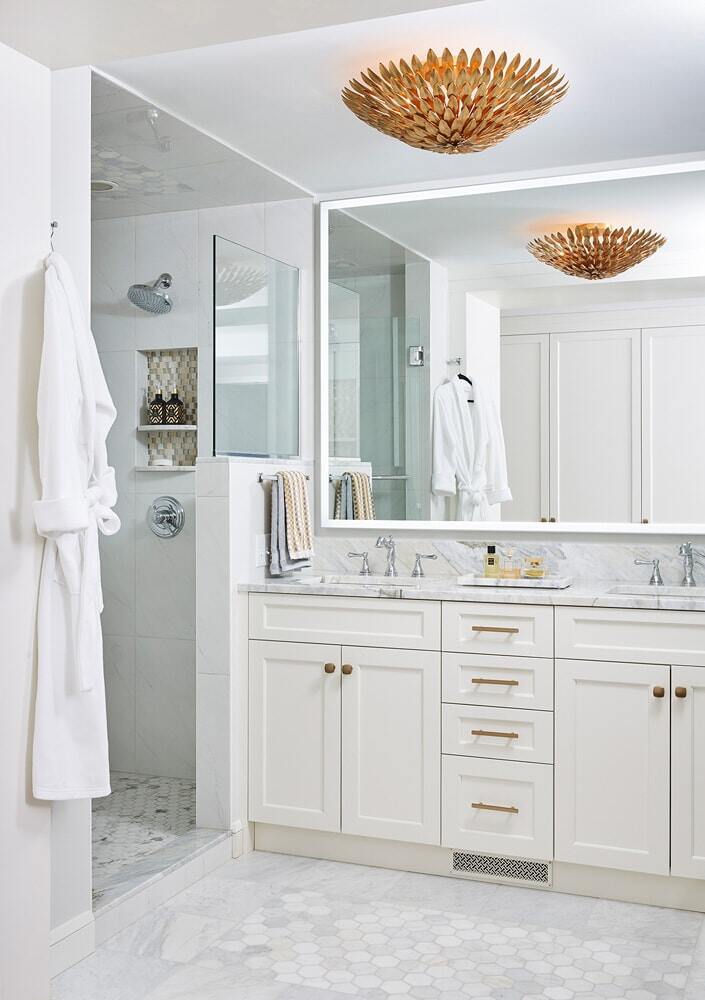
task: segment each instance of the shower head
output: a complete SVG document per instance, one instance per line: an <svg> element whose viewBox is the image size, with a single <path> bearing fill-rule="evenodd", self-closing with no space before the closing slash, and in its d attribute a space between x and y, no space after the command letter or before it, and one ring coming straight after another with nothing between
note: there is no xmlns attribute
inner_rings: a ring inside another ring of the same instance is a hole
<svg viewBox="0 0 705 1000"><path fill-rule="evenodd" d="M151 314L161 314L168 313L172 307L172 302L165 290L171 287L172 281L172 275L163 272L153 284L133 284L128 290L128 299L137 307Z"/></svg>

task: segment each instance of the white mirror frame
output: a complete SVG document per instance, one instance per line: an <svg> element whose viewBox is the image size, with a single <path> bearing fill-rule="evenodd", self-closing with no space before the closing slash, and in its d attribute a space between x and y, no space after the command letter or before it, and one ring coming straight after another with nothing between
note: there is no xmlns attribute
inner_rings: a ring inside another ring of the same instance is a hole
<svg viewBox="0 0 705 1000"><path fill-rule="evenodd" d="M705 170L705 159L690 160L659 158L659 162L648 162L621 169L603 169L580 173L552 175L440 188L434 188L328 200L319 202L317 273L318 286L317 359L318 371L316 493L317 522L320 529L349 533L384 531L443 534L487 537L488 532L495 536L541 536L545 539L565 535L672 535L685 536L705 534L705 524L569 522L544 523L513 521L471 522L461 521L384 520L374 521L335 520L330 517L329 505L328 406L329 398L328 375L328 339L329 317L328 306L329 212L337 210L551 187L693 172Z"/></svg>

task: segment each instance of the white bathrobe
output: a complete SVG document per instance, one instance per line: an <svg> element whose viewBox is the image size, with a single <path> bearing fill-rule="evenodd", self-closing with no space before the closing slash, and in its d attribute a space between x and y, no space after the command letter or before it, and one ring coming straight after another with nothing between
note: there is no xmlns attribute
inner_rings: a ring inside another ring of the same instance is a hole
<svg viewBox="0 0 705 1000"><path fill-rule="evenodd" d="M97 797L110 794L107 733L100 614L102 610L98 532L114 534L121 523L111 508L116 502L115 474L107 462L106 437L116 415L96 350L68 264L55 252L46 260L43 350L38 395L39 450L42 498L34 504L36 528L45 539L38 608L38 670L33 759L33 787L35 798L54 800Z"/></svg>
<svg viewBox="0 0 705 1000"><path fill-rule="evenodd" d="M472 388L463 380L452 378L441 383L434 392L432 446L432 493L437 497L458 496L456 519L464 521L482 521L488 519L489 506L512 499L507 477L505 446L500 418L493 397L484 393L474 378Z"/></svg>

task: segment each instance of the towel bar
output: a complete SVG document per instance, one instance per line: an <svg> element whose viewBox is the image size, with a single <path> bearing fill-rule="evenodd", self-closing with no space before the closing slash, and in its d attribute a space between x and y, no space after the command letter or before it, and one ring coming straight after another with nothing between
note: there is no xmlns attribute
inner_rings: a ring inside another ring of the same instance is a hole
<svg viewBox="0 0 705 1000"><path fill-rule="evenodd" d="M258 478L258 482L262 483L266 481L276 481L276 474L268 474L260 473ZM305 473L305 478L307 481L310 480L310 475ZM291 470L294 471L299 471L297 470Z"/></svg>

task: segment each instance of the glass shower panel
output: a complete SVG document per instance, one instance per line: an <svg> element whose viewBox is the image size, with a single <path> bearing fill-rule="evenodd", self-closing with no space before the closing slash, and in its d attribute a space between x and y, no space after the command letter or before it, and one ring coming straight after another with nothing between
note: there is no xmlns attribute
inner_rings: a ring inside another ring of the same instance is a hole
<svg viewBox="0 0 705 1000"><path fill-rule="evenodd" d="M299 273L298 269L218 236L214 236L214 406L215 454L273 457L296 457L299 452Z"/></svg>

